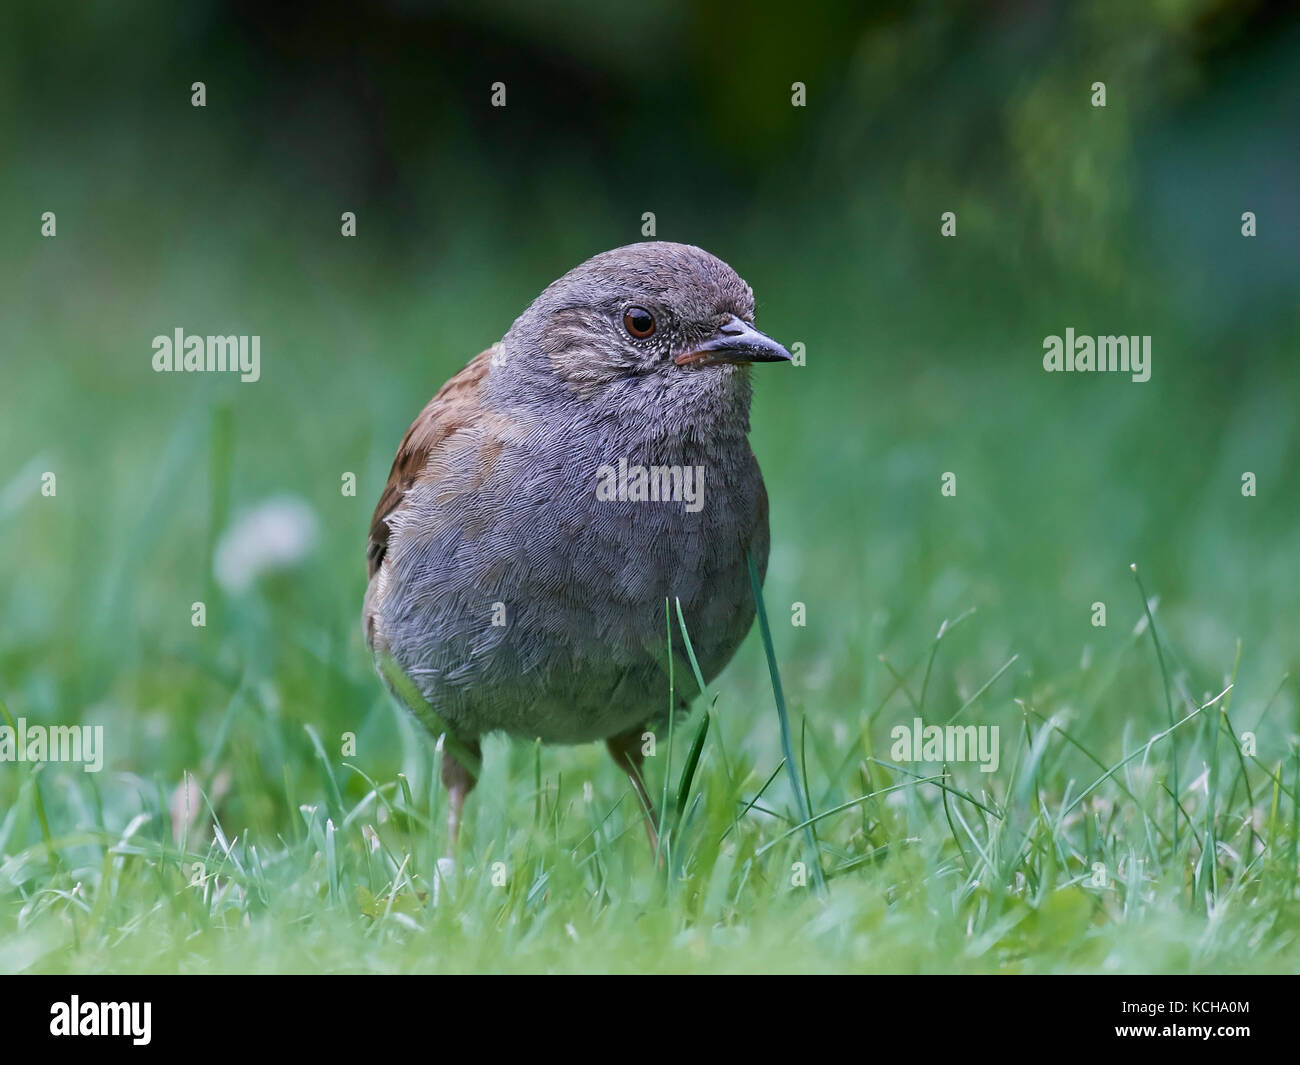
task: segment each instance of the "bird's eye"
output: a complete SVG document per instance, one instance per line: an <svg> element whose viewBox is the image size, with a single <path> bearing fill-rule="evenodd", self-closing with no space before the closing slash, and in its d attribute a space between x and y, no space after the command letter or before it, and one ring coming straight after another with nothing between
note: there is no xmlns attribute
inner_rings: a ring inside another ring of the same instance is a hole
<svg viewBox="0 0 1300 1065"><path fill-rule="evenodd" d="M624 326L633 337L643 339L650 336L655 331L655 319L645 308L634 305L626 308L623 320Z"/></svg>

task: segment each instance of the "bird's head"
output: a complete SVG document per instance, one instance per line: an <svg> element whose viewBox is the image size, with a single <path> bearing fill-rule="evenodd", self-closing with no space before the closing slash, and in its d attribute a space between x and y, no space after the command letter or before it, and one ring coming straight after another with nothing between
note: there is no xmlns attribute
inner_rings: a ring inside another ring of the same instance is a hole
<svg viewBox="0 0 1300 1065"><path fill-rule="evenodd" d="M753 327L754 297L749 285L726 263L698 247L668 242L647 242L621 247L592 257L551 284L516 321L503 341L500 363L511 386L562 384L580 398L630 390L674 397L742 392L748 399L747 365L792 359L786 348Z"/></svg>

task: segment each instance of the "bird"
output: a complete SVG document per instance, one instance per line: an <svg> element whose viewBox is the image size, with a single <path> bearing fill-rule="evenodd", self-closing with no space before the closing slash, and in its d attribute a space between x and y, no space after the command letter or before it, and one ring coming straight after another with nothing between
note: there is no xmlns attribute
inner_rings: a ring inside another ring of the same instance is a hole
<svg viewBox="0 0 1300 1065"><path fill-rule="evenodd" d="M748 558L764 579L769 548L769 501L750 442L751 363L793 361L788 349L756 328L752 288L725 262L697 246L649 240L598 253L548 285L502 336L443 385L403 436L370 524L362 628L367 643L391 688L442 743L441 779L447 793L447 849L454 856L467 797L478 781L482 736L494 732L550 744L604 742L638 798L652 847L658 830L643 774L643 734L684 712L699 691L682 639L673 639L666 610L680 608L703 682L709 684L729 661L752 625L755 609ZM668 706L670 655L675 706Z"/></svg>

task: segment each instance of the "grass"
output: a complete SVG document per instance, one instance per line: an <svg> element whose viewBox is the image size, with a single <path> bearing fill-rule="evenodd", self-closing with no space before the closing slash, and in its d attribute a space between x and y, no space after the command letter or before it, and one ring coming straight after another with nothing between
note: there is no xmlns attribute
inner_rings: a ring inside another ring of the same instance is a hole
<svg viewBox="0 0 1300 1065"><path fill-rule="evenodd" d="M778 784L786 760L760 759L726 719L744 710L723 684L711 693L674 779L669 742L658 747L664 797L676 795L660 867L645 842L635 797L590 749L542 753L526 744L488 743L454 880L435 890L444 812L434 749L398 711L371 710L400 736L400 770L376 776L332 750L311 723L292 719L263 686L240 685L202 759L209 782L217 765L233 765L234 787L221 803L200 789L204 817L177 833L164 776L26 768L0 823L0 897L5 901L0 956L16 971L743 971L755 968L806 971L1292 970L1300 959L1300 910L1296 897L1299 760L1295 752L1264 760L1239 742L1277 707L1274 692L1242 692L1233 680L1208 700L1170 694L1171 725L1155 731L1129 724L1117 759L1086 725L1096 706L1128 698L1122 679L1129 668L1164 669L1156 615L1144 597L1110 661L1053 681L1049 709L1043 691L1002 708L1004 771L987 775L954 766L899 766L876 754L869 722L843 743L801 718L798 759L807 791ZM899 700L923 715L946 645L979 616L968 613L943 624L909 665L879 672L871 695L881 708ZM1008 671L999 669L956 705L952 718L985 705ZM372 686L356 662L341 667L349 694ZM283 752L283 780L271 780L270 752ZM275 808L258 817L263 789L274 794ZM814 826L820 893L806 833Z"/></svg>

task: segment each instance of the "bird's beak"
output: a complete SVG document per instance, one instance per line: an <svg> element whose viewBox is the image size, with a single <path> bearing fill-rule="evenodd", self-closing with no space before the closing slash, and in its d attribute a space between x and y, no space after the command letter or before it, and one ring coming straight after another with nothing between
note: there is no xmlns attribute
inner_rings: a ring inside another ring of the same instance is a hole
<svg viewBox="0 0 1300 1065"><path fill-rule="evenodd" d="M680 366L692 365L741 364L764 362L790 361L793 357L784 346L756 329L735 315L731 315L721 326L716 335L693 349L675 357L675 363Z"/></svg>

